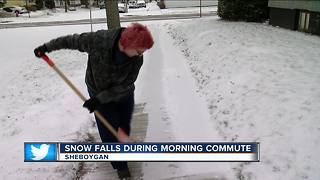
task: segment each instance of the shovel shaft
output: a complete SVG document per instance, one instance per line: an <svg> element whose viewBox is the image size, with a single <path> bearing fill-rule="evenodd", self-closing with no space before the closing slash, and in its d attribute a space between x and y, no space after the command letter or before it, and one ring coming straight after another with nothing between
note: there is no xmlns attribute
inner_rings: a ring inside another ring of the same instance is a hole
<svg viewBox="0 0 320 180"><path fill-rule="evenodd" d="M46 61L50 67L52 67L55 71L68 85L80 98L82 101L86 101L86 99L85 97L74 85L65 75L53 62L47 55L43 55L45 56L42 56L42 59ZM119 138L116 130L115 129L108 121L99 111L95 110L94 112L95 114L98 118L112 134L119 140Z"/></svg>
<svg viewBox="0 0 320 180"><path fill-rule="evenodd" d="M80 98L82 101L86 101L86 98L84 96L74 85L65 75L57 66L53 65L54 66L51 66L55 71L68 85Z"/></svg>

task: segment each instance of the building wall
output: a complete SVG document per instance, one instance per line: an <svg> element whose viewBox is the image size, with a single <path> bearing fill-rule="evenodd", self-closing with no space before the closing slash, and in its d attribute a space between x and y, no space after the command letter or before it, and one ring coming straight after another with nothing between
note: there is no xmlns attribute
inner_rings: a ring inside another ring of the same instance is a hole
<svg viewBox="0 0 320 180"><path fill-rule="evenodd" d="M320 12L320 0L269 0L269 7L281 8L288 9L300 9L312 11L316 12Z"/></svg>
<svg viewBox="0 0 320 180"><path fill-rule="evenodd" d="M271 7L270 10L270 19L269 23L274 26L277 26L293 30L298 30L313 34L320 35L320 12L316 12L303 10L295 9L291 9L275 8ZM302 12L306 12L310 14L310 18L308 24L309 24L307 30L303 30L299 29L299 25L300 13Z"/></svg>
<svg viewBox="0 0 320 180"><path fill-rule="evenodd" d="M65 5L64 6L65 0L54 0L56 8L57 7L64 7ZM70 6L80 6L81 4L81 0L69 0L70 4Z"/></svg>
<svg viewBox="0 0 320 180"><path fill-rule="evenodd" d="M299 15L297 10L295 9L290 9L274 8L270 8L270 19L269 23L274 26L277 26L289 29L296 30L297 30L298 24L297 19Z"/></svg>
<svg viewBox="0 0 320 180"><path fill-rule="evenodd" d="M200 0L164 0L164 1L166 8L170 8L183 7L199 7L200 5ZM201 0L201 6L213 6L218 5L218 0Z"/></svg>
<svg viewBox="0 0 320 180"><path fill-rule="evenodd" d="M294 0L269 0L270 13L270 19L269 23L274 26L277 26L293 30L297 30L306 32L314 34L320 35L320 0L298 0L300 1ZM301 21L301 24L298 22ZM308 16L305 15L308 14Z"/></svg>
<svg viewBox="0 0 320 180"><path fill-rule="evenodd" d="M320 35L320 12L311 12L310 16L309 27L308 32L315 34Z"/></svg>

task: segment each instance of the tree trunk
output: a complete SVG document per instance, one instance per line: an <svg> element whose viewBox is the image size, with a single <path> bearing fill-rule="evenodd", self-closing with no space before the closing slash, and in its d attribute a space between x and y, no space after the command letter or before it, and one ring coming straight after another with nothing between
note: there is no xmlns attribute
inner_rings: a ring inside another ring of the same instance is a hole
<svg viewBox="0 0 320 180"><path fill-rule="evenodd" d="M107 21L107 25L108 29L112 29L120 27L120 21L118 9L118 5L117 1L113 0L105 0L106 9Z"/></svg>
<svg viewBox="0 0 320 180"><path fill-rule="evenodd" d="M67 12L67 6L68 8L67 0L65 0L65 12Z"/></svg>
<svg viewBox="0 0 320 180"><path fill-rule="evenodd" d="M124 1L125 5L125 9L128 10L128 0L126 0Z"/></svg>

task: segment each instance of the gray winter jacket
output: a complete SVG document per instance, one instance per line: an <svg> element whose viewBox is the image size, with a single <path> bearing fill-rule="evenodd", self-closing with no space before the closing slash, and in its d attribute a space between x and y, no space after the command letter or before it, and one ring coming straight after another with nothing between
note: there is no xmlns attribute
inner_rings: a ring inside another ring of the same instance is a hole
<svg viewBox="0 0 320 180"><path fill-rule="evenodd" d="M136 80L140 69L143 63L143 56L136 57L120 65L116 64L113 58L113 47L118 45L117 38L123 28L119 28L112 30L102 30L95 32L70 35L51 40L51 41L45 44L49 52L61 49L73 49L88 53L88 60L85 81L89 89L101 103L115 102L119 101L124 97L133 92L135 88L134 83Z"/></svg>

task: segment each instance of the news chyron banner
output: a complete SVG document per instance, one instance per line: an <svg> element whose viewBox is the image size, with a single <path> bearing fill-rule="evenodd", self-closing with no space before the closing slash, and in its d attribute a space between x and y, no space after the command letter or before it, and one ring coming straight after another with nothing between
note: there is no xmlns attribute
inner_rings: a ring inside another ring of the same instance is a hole
<svg viewBox="0 0 320 180"><path fill-rule="evenodd" d="M224 143L220 142L216 143L126 143L50 143L46 142L40 143L24 142L24 150L25 154L24 159L25 162L33 162L37 161L42 162L73 161L73 162L80 161L159 161L182 161L207 162L220 161L237 162L241 161L252 162L258 162L260 159L260 145L258 142L244 143L246 142L238 143Z"/></svg>

